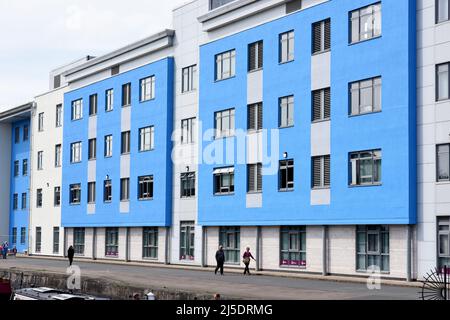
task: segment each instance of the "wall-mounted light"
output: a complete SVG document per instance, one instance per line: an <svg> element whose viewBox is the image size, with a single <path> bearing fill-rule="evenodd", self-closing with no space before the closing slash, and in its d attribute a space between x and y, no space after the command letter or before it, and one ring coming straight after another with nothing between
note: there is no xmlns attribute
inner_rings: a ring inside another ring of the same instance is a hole
<svg viewBox="0 0 450 320"><path fill-rule="evenodd" d="M189 166L186 166L186 172L189 172L190 169Z"/></svg>
<svg viewBox="0 0 450 320"><path fill-rule="evenodd" d="M288 157L288 153L287 152L283 152L283 158L287 158Z"/></svg>
<svg viewBox="0 0 450 320"><path fill-rule="evenodd" d="M109 180L110 178L108 174L106 176L106 180Z"/></svg>

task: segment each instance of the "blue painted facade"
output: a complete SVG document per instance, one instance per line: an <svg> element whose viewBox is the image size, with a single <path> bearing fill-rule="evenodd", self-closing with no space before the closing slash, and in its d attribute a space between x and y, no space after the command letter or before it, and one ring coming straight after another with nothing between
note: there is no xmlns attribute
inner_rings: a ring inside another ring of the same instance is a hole
<svg viewBox="0 0 450 320"><path fill-rule="evenodd" d="M62 227L142 226L169 226L171 222L172 196L172 169L171 154L172 146L171 137L172 131L174 63L172 58L166 58L155 62L66 93L64 99L65 108L64 115L62 182ZM120 213L120 181L122 85L131 83L131 105L125 108L131 108L130 187L129 213ZM97 131L97 152L96 163L96 202L95 213L87 214L88 167L89 95L98 94ZM138 176L153 175L154 183L153 200L138 201ZM154 150L145 152L138 152L139 128L154 126ZM140 86L140 79L155 75L155 99L143 102L139 102ZM71 143L82 140L82 162L74 164L70 164ZM69 204L70 184L81 183L81 202L78 206ZM72 101L83 98L83 119L71 121L71 107ZM103 183L107 174L112 181L112 202L106 204L103 200ZM104 158L104 135L113 134L113 148L112 157ZM114 89L114 102L113 111L105 112L105 90Z"/></svg>
<svg viewBox="0 0 450 320"><path fill-rule="evenodd" d="M11 166L10 199L10 238L9 240L10 248L11 250L15 245L19 253L28 250L29 207L30 209L29 195L30 169L31 165L29 160L30 158L30 136L31 132L30 127L30 119L13 122L11 125L12 129L11 139ZM14 176L14 165L15 161L19 162L18 176ZM22 193L26 193L26 207L22 210ZM27 171L25 176L23 173L23 159L27 160ZM24 127L28 127L28 139L24 141ZM13 203L14 201L14 194L17 194L17 209L14 209ZM16 128L19 128L19 138L18 143L15 143L16 135ZM16 242L13 241L13 229L16 228L17 232ZM21 232L22 228L25 228L25 238L21 240Z"/></svg>
<svg viewBox="0 0 450 320"><path fill-rule="evenodd" d="M293 192L278 192L278 174L263 176L262 208L246 208L246 186L247 176L245 164L237 164L236 156L223 164L200 164L198 173L199 225L334 225L367 224L415 224L416 220L416 50L415 1L403 0L382 0L382 36L377 38L354 44L349 44L349 12L376 2L368 0L347 0L343 1L330 1L201 46L200 53L199 117L202 122L202 133L214 127L214 112L235 107L235 127L246 130L247 124L247 53L249 44L260 40L264 41L263 90L263 129L278 129L278 98L289 95L295 95L294 127L279 130L280 147L276 160L282 160L284 151L295 161L294 177L295 187ZM331 205L314 206L310 205L311 176L311 57L312 24L331 17ZM349 152L382 149L382 184L378 186L358 187L349 187ZM382 112L349 117L349 83L382 75ZM232 196L214 196L213 185L213 169L228 165L235 165L235 190ZM228 80L215 81L215 55L232 49L236 50L236 75ZM278 63L279 35L291 30L295 31L295 61L283 64ZM211 142L220 146L224 138ZM270 141L266 153L270 154ZM231 137L224 140L229 142L235 138Z"/></svg>

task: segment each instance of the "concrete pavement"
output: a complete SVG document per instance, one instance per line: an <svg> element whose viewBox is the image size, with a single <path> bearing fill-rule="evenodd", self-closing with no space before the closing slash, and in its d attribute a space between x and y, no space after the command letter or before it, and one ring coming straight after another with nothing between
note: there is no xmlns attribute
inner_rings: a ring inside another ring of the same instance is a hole
<svg viewBox="0 0 450 320"><path fill-rule="evenodd" d="M73 263L80 267L82 276L107 281L118 281L125 284L151 289L158 288L164 288L168 290L181 290L194 293L209 294L219 293L223 296L241 299L306 299L379 300L415 300L419 299L420 283L408 283L401 281L388 280L383 282L380 290L368 290L365 278L327 277L325 281L320 275L281 274L277 272L261 272L255 273L251 276L242 276L241 270L225 269L225 276L215 275L211 268L203 268L179 266L159 266L134 263L128 263L82 260L77 260ZM11 268L25 271L42 272L47 272L66 275L67 261L62 259L35 257L18 257L0 261L0 270L7 270Z"/></svg>

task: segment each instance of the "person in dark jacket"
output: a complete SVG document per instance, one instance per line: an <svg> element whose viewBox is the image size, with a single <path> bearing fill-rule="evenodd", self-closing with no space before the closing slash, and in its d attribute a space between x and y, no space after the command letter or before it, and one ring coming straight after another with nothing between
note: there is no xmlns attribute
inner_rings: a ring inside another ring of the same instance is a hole
<svg viewBox="0 0 450 320"><path fill-rule="evenodd" d="M74 249L72 245L68 248L68 256L69 262L69 266L71 266L73 261L74 255Z"/></svg>
<svg viewBox="0 0 450 320"><path fill-rule="evenodd" d="M217 250L215 258L216 258L217 265L215 270L215 274L217 274L217 272L220 268L220 274L223 275L223 269L225 260L225 256L222 245L220 245L218 250Z"/></svg>

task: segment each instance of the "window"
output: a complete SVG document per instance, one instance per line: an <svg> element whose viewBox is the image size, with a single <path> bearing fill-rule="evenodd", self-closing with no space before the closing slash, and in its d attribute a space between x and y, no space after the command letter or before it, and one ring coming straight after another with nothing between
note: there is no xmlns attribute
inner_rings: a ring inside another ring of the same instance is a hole
<svg viewBox="0 0 450 320"><path fill-rule="evenodd" d="M155 97L155 76L151 76L140 80L140 102L142 102L156 98Z"/></svg>
<svg viewBox="0 0 450 320"><path fill-rule="evenodd" d="M356 115L375 112L381 111L382 107L381 105L382 93L382 81L381 77L377 77L371 79L350 83L350 103L351 109L350 111L351 115Z"/></svg>
<svg viewBox="0 0 450 320"><path fill-rule="evenodd" d="M129 178L121 178L120 183L120 201L129 201Z"/></svg>
<svg viewBox="0 0 450 320"><path fill-rule="evenodd" d="M289 96L283 97L279 99L279 126L280 128L289 127L294 125L294 96L293 95Z"/></svg>
<svg viewBox="0 0 450 320"><path fill-rule="evenodd" d="M88 153L88 159L90 160L94 160L96 157L96 138L92 138L94 139L89 139L88 144L89 144Z"/></svg>
<svg viewBox="0 0 450 320"><path fill-rule="evenodd" d="M183 144L194 143L195 141L194 137L195 131L196 118L191 118L187 119L183 119L181 122L181 143Z"/></svg>
<svg viewBox="0 0 450 320"><path fill-rule="evenodd" d="M436 23L440 23L446 21L448 21L450 18L450 5L449 0L436 0Z"/></svg>
<svg viewBox="0 0 450 320"><path fill-rule="evenodd" d="M288 31L290 32L283 33L279 35L279 61L280 63L284 63L289 62L294 60L294 31Z"/></svg>
<svg viewBox="0 0 450 320"><path fill-rule="evenodd" d="M41 208L42 207L43 199L42 189L37 189L36 200L36 206L37 208Z"/></svg>
<svg viewBox="0 0 450 320"><path fill-rule="evenodd" d="M233 194L234 192L234 167L227 167L225 168L218 168L214 169L213 173L214 179L214 194L217 195L224 195Z"/></svg>
<svg viewBox="0 0 450 320"><path fill-rule="evenodd" d="M55 146L55 167L60 167L61 165L61 146L60 144ZM81 147L81 142L80 144L80 149Z"/></svg>
<svg viewBox="0 0 450 320"><path fill-rule="evenodd" d="M106 135L104 139L104 156L107 157L111 157L112 155L112 139L113 139L112 135Z"/></svg>
<svg viewBox="0 0 450 320"><path fill-rule="evenodd" d="M302 226L282 226L280 232L280 240L281 244L280 249L280 266L287 266L306 267L306 227Z"/></svg>
<svg viewBox="0 0 450 320"><path fill-rule="evenodd" d="M153 177L154 176L150 175L148 176L144 176L138 177L138 199L141 200L149 200L153 198Z"/></svg>
<svg viewBox="0 0 450 320"><path fill-rule="evenodd" d="M76 163L81 162L82 156L82 143L80 142L76 142L71 144L71 163Z"/></svg>
<svg viewBox="0 0 450 320"><path fill-rule="evenodd" d="M54 205L55 207L59 207L61 203L61 187L57 186L58 187L54 187Z"/></svg>
<svg viewBox="0 0 450 320"><path fill-rule="evenodd" d="M150 127L140 128L139 131L139 150L140 152L153 150L154 146L154 126L148 126Z"/></svg>
<svg viewBox="0 0 450 320"><path fill-rule="evenodd" d="M22 245L25 244L26 240L26 229L25 227L21 227L21 237L20 242Z"/></svg>
<svg viewBox="0 0 450 320"><path fill-rule="evenodd" d="M372 225L370 226L357 226L357 268L358 271L364 271L369 269L373 266L379 267L382 272L389 272L389 230L387 226L378 226Z"/></svg>
<svg viewBox="0 0 450 320"><path fill-rule="evenodd" d="M445 266L449 267L450 263L450 217L438 217L438 244L437 242L438 250L438 264L439 268L443 268Z"/></svg>
<svg viewBox="0 0 450 320"><path fill-rule="evenodd" d="M74 253L77 255L84 255L85 243L85 228L74 228L73 231L73 241Z"/></svg>
<svg viewBox="0 0 450 320"><path fill-rule="evenodd" d="M14 162L14 175L16 178L19 174L19 161L17 160L15 161Z"/></svg>
<svg viewBox="0 0 450 320"><path fill-rule="evenodd" d="M218 54L215 56L216 66L216 76L215 81L222 80L235 76L235 61L236 55L235 50L232 50Z"/></svg>
<svg viewBox="0 0 450 320"><path fill-rule="evenodd" d="M12 229L12 241L13 245L16 245L17 243L17 228L15 227L13 228Z"/></svg>
<svg viewBox="0 0 450 320"><path fill-rule="evenodd" d="M195 238L195 229L194 222L181 222L180 225L180 260L194 260Z"/></svg>
<svg viewBox="0 0 450 320"><path fill-rule="evenodd" d="M15 143L16 144L20 142L20 127L15 127L14 139Z"/></svg>
<svg viewBox="0 0 450 320"><path fill-rule="evenodd" d="M316 90L312 92L312 121L319 121L326 120L330 119L330 107L331 103L330 92L330 88L326 88L324 89Z"/></svg>
<svg viewBox="0 0 450 320"><path fill-rule="evenodd" d="M450 73L449 71L450 67L450 63L444 63L446 64L441 64L436 66L436 83L437 81L436 90L436 101L440 101L449 99L450 97Z"/></svg>
<svg viewBox="0 0 450 320"><path fill-rule="evenodd" d="M221 111L215 113L215 126L216 138L225 137L234 135L235 125L235 108Z"/></svg>
<svg viewBox="0 0 450 320"><path fill-rule="evenodd" d="M96 199L96 182L88 182L88 203L95 203Z"/></svg>
<svg viewBox="0 0 450 320"><path fill-rule="evenodd" d="M27 141L29 138L29 127L28 125L24 125L23 130L23 141Z"/></svg>
<svg viewBox="0 0 450 320"><path fill-rule="evenodd" d="M247 128L249 131L256 130L261 130L263 127L263 107L262 103L258 103L254 104L248 105L248 110L247 108L248 114Z"/></svg>
<svg viewBox="0 0 450 320"><path fill-rule="evenodd" d="M104 180L104 202L111 202L112 200L112 181L110 180Z"/></svg>
<svg viewBox="0 0 450 320"><path fill-rule="evenodd" d="M313 174L312 181L312 188L326 188L330 187L330 155L323 156L312 157L312 170Z"/></svg>
<svg viewBox="0 0 450 320"><path fill-rule="evenodd" d="M131 83L127 83L122 86L122 107L131 105Z"/></svg>
<svg viewBox="0 0 450 320"><path fill-rule="evenodd" d="M72 120L77 120L82 118L82 113L83 103L82 99L79 99L72 102Z"/></svg>
<svg viewBox="0 0 450 320"><path fill-rule="evenodd" d="M438 182L443 181L450 181L450 144L444 144L442 145L437 145L437 180Z"/></svg>
<svg viewBox="0 0 450 320"><path fill-rule="evenodd" d="M106 232L105 251L105 256L113 257L117 257L119 250L118 252L119 247L118 245L119 229L117 228L106 228Z"/></svg>
<svg viewBox="0 0 450 320"><path fill-rule="evenodd" d="M21 197L23 198L21 198L22 202L21 205L21 209L24 210L27 208L27 193L22 193Z"/></svg>
<svg viewBox="0 0 450 320"><path fill-rule="evenodd" d="M106 90L105 95L105 111L108 112L113 110L113 104L114 100L113 89L108 89L110 90Z"/></svg>
<svg viewBox="0 0 450 320"><path fill-rule="evenodd" d="M196 89L196 82L197 66L195 65L191 65L193 66L186 67L182 69L182 93L192 91Z"/></svg>
<svg viewBox="0 0 450 320"><path fill-rule="evenodd" d="M256 164L248 164L247 167L247 192L250 193L261 192L262 190L262 166L261 162Z"/></svg>
<svg viewBox="0 0 450 320"><path fill-rule="evenodd" d="M59 252L59 227L54 227L53 230L53 252L54 254L58 254Z"/></svg>
<svg viewBox="0 0 450 320"><path fill-rule="evenodd" d="M219 245L223 246L225 257L225 263L240 264L240 227L220 227L219 234Z"/></svg>
<svg viewBox="0 0 450 320"><path fill-rule="evenodd" d="M62 104L58 104L56 107L56 117L55 126L57 127L61 127L62 125L62 116L63 118L62 109Z"/></svg>
<svg viewBox="0 0 450 320"><path fill-rule="evenodd" d="M130 131L126 131L121 133L121 154L126 154L130 152Z"/></svg>
<svg viewBox="0 0 450 320"><path fill-rule="evenodd" d="M279 191L289 191L294 189L294 161L295 160L292 159L288 160L281 160L279 163Z"/></svg>
<svg viewBox="0 0 450 320"><path fill-rule="evenodd" d="M27 159L23 159L22 164L22 172L23 176L26 176L28 173L28 161Z"/></svg>
<svg viewBox="0 0 450 320"><path fill-rule="evenodd" d="M143 258L157 259L158 257L158 228L156 227L144 227L143 230Z"/></svg>
<svg viewBox="0 0 450 320"><path fill-rule="evenodd" d="M41 231L41 227L36 227L36 236L35 251L36 253L40 253L41 251L41 240L42 236Z"/></svg>
<svg viewBox="0 0 450 320"><path fill-rule="evenodd" d="M18 208L18 195L19 194L15 193L13 195L13 210L17 210Z"/></svg>
<svg viewBox="0 0 450 320"><path fill-rule="evenodd" d="M44 113L39 113L38 116L38 131L41 132L44 130Z"/></svg>
<svg viewBox="0 0 450 320"><path fill-rule="evenodd" d="M254 71L263 68L263 41L259 41L254 43L253 43L248 46L248 71Z"/></svg>
<svg viewBox="0 0 450 320"><path fill-rule="evenodd" d="M382 24L381 19L381 2L376 4L370 5L350 12L350 43L355 43L376 37L381 36L381 28Z"/></svg>
<svg viewBox="0 0 450 320"><path fill-rule="evenodd" d="M81 200L81 184L71 184L70 187L70 195L69 200L70 198L70 204L72 205L76 204L80 204Z"/></svg>
<svg viewBox="0 0 450 320"><path fill-rule="evenodd" d="M233 1L236 1L234 0L210 0L210 10L213 10L224 5Z"/></svg>
<svg viewBox="0 0 450 320"><path fill-rule="evenodd" d="M327 19L322 21L314 23L312 26L312 37L313 41L312 46L312 53L315 54L324 52L329 50L331 46L331 19Z"/></svg>
<svg viewBox="0 0 450 320"><path fill-rule="evenodd" d="M93 94L89 96L89 116L93 116L97 114L98 108L98 96L97 94Z"/></svg>
<svg viewBox="0 0 450 320"><path fill-rule="evenodd" d="M181 198L195 197L195 172L187 172L185 173L181 173L180 180L181 189L180 194Z"/></svg>
<svg viewBox="0 0 450 320"><path fill-rule="evenodd" d="M367 151L356 152L350 153L350 185L372 185L381 184L381 160L382 154L381 150L371 150Z"/></svg>
<svg viewBox="0 0 450 320"><path fill-rule="evenodd" d="M43 168L43 151L38 151L37 158L37 170L42 170Z"/></svg>

